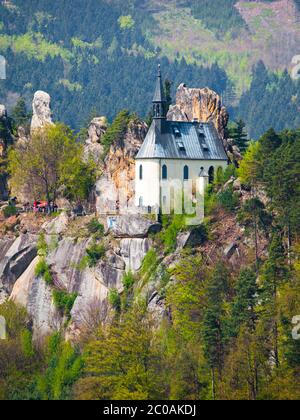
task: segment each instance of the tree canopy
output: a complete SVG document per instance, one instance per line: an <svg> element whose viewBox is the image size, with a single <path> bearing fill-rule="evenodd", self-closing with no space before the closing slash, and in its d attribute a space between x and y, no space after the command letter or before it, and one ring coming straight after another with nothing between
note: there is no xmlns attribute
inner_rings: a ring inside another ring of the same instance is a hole
<svg viewBox="0 0 300 420"><path fill-rule="evenodd" d="M82 200L86 198L94 182L94 168L92 164L83 162L83 146L77 144L74 136L71 130L67 126L60 124L56 125L47 125L46 127L36 130L32 135L32 139L25 144L18 145L9 151L8 164L8 168L10 175L10 185L16 193L21 193L25 191L30 194L32 198L38 200L45 199L49 202L57 199L60 194L72 200Z"/></svg>

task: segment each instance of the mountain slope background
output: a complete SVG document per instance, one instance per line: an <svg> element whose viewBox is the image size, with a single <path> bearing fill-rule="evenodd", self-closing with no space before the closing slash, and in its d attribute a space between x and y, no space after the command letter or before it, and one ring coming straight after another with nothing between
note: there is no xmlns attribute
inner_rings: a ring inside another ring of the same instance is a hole
<svg viewBox="0 0 300 420"><path fill-rule="evenodd" d="M189 0L185 1L133 0L123 2L116 0L59 1L33 0L11 0L0 2L0 53L7 59L7 81L0 80L0 101L12 108L20 94L30 101L35 90L47 90L53 99L55 119L62 120L78 130L85 124L92 112L107 116L111 121L123 107L144 117L148 114L157 63L162 63L165 77L173 82L173 98L177 86L183 82L192 87L209 86L223 96L224 104L229 107L232 119L242 117L246 122L250 136L256 138L273 125L274 129L295 128L300 125L300 83L290 77L293 56L299 55L300 27L300 2L291 0L267 1Z"/></svg>

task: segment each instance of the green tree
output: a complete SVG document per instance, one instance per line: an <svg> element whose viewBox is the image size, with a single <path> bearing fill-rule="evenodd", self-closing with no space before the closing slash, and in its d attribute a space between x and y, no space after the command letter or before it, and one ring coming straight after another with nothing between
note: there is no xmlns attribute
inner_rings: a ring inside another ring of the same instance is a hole
<svg viewBox="0 0 300 420"><path fill-rule="evenodd" d="M278 295L280 288L280 286L286 282L288 278L288 271L286 263L286 256L284 250L280 233L275 231L272 238L269 248L269 257L264 265L262 273L262 297L264 305L264 318L266 323L269 327L272 338L273 357L277 368L280 363L279 356L279 347L278 343L279 337L279 331L278 326L279 322L278 301Z"/></svg>
<svg viewBox="0 0 300 420"><path fill-rule="evenodd" d="M239 119L229 128L229 137L234 140L234 145L238 146L241 152L244 153L247 149L249 141L248 139L248 135L246 131L246 125L243 120Z"/></svg>
<svg viewBox="0 0 300 420"><path fill-rule="evenodd" d="M31 115L28 113L25 100L23 97L20 97L12 111L12 117L14 128L15 129L21 126L26 128L29 124Z"/></svg>
<svg viewBox="0 0 300 420"><path fill-rule="evenodd" d="M267 233L272 221L271 216L267 212L264 204L257 198L251 198L244 203L238 215L239 222L243 224L249 232L249 233L254 232L255 250L255 254L256 262L257 266L259 262L259 231L263 229L266 235Z"/></svg>
<svg viewBox="0 0 300 420"><path fill-rule="evenodd" d="M266 166L264 180L268 195L271 199L271 207L278 216L277 218L284 231L288 243L289 255L292 246L293 236L300 231L299 227L300 209L300 191L299 187L300 183L300 132L286 132L282 134L283 138L283 144L275 150L275 151L266 162Z"/></svg>
<svg viewBox="0 0 300 420"><path fill-rule="evenodd" d="M246 268L241 271L237 282L236 289L236 295L232 304L231 315L231 319L229 324L230 328L230 336L238 336L240 329L242 325L246 325L249 330L255 331L255 323L257 316L255 308L257 304L258 296L257 274L251 269Z"/></svg>
<svg viewBox="0 0 300 420"><path fill-rule="evenodd" d="M70 129L63 125L59 124L57 125L49 125L41 129L34 132L31 141L26 144L25 147L18 145L10 150L8 160L9 160L8 169L11 176L10 181L10 185L16 193L25 190L34 198L45 199L49 202L55 201L59 194L63 194L71 199L87 197L93 182L93 170L90 165L82 161L83 155L83 147L76 143L75 139Z"/></svg>
<svg viewBox="0 0 300 420"><path fill-rule="evenodd" d="M83 366L82 360L76 348L73 348L69 342L64 342L59 332L49 337L44 349L46 366L45 372L40 373L37 378L36 386L38 398L44 400L64 400L72 398L72 386L78 379L82 370Z"/></svg>
<svg viewBox="0 0 300 420"><path fill-rule="evenodd" d="M129 122L133 119L133 115L130 114L128 110L123 110L118 114L113 122L101 139L101 143L104 147L104 157L107 154L113 142L118 142L122 141L128 127Z"/></svg>
<svg viewBox="0 0 300 420"><path fill-rule="evenodd" d="M204 311L202 329L202 336L204 348L204 355L211 370L212 388L212 398L216 399L216 374L218 374L218 379L222 380L222 373L225 351L226 330L223 321L225 314L224 305L225 297L228 291L229 279L229 273L226 267L222 263L218 263L209 280L206 289L206 296L207 300L206 307Z"/></svg>
<svg viewBox="0 0 300 420"><path fill-rule="evenodd" d="M143 308L135 306L131 312L126 314L123 319L110 326L103 326L99 331L96 338L87 345L84 356L85 365L83 378L78 381L75 390L77 399L114 400L120 399L127 400L146 400L166 398L165 382L163 377L162 362L161 357L155 344L152 323Z"/></svg>
<svg viewBox="0 0 300 420"><path fill-rule="evenodd" d="M261 178L262 172L263 167L261 161L261 146L259 142L252 142L249 146L248 150L247 150L238 170L238 175L241 180L242 184L243 184L252 188L255 190Z"/></svg>

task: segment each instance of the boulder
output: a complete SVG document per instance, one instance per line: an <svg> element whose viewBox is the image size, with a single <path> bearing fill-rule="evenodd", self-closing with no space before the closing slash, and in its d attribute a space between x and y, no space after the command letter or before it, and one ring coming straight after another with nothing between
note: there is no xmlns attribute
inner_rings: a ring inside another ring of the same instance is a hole
<svg viewBox="0 0 300 420"><path fill-rule="evenodd" d="M117 217L117 220L112 229L112 234L117 238L146 238L151 233L158 233L161 229L161 223L154 222L139 215L125 215Z"/></svg>
<svg viewBox="0 0 300 420"><path fill-rule="evenodd" d="M31 124L31 133L35 130L43 127L49 124L53 124L52 119L52 114L50 106L51 98L49 94L45 92L41 91L37 91L34 95L32 106L33 110L33 114Z"/></svg>
<svg viewBox="0 0 300 420"><path fill-rule="evenodd" d="M68 226L69 222L69 218L66 212L62 212L58 217L53 220L49 222L46 222L42 227L46 233L46 234L51 235L59 235L65 232Z"/></svg>
<svg viewBox="0 0 300 420"><path fill-rule="evenodd" d="M230 258L234 255L238 248L238 246L236 242L234 242L230 244L224 249L224 254L227 259L232 259Z"/></svg>
<svg viewBox="0 0 300 420"><path fill-rule="evenodd" d="M187 232L182 232L178 235L177 240L177 248L178 250L183 249L189 247L193 248L198 247L204 244L207 239L207 233L205 227L204 228L203 224L192 229Z"/></svg>

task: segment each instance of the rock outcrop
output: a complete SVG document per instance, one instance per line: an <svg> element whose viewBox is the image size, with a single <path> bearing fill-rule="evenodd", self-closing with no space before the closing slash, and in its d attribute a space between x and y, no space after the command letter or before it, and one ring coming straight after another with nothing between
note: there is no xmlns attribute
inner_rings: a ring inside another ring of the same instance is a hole
<svg viewBox="0 0 300 420"><path fill-rule="evenodd" d="M36 243L37 238L35 235L25 234L26 235L21 234L17 239L4 239L0 240L0 288L4 289L6 292L10 293L16 281L25 271L37 254Z"/></svg>
<svg viewBox="0 0 300 420"><path fill-rule="evenodd" d="M225 137L225 130L228 123L229 117L225 107L223 107L220 96L215 92L208 88L198 89L200 88L187 88L186 84L182 84L177 88L176 99L176 104L170 107L168 114L168 119L176 121L192 121L197 120L203 122L213 122L222 139Z"/></svg>
<svg viewBox="0 0 300 420"><path fill-rule="evenodd" d="M192 121L196 120L200 122L212 122L215 126L222 140L228 156L232 162L236 163L241 160L242 157L238 148L233 145L232 141L228 140L226 136L226 129L229 119L229 115L226 109L222 104L221 97L214 91L208 88L188 88L185 84L181 84L177 89L176 98L176 104L170 107L169 111L167 116L169 120L178 121Z"/></svg>
<svg viewBox="0 0 300 420"><path fill-rule="evenodd" d="M105 321L109 315L109 308L108 295L111 288L123 292L123 285L122 281L125 273L129 271L135 272L139 270L145 256L150 248L151 240L147 237L149 232L161 228L155 223L141 218L134 223L132 218L123 216L116 235L113 232L103 239L106 251L104 256L93 268L83 264L87 249L93 240L89 238L74 239L68 236L70 220L63 212L57 218L42 225L41 230L45 232L49 250L46 260L51 272L53 284L49 286L42 277L36 277L35 268L39 260L36 248L37 235L27 234L20 235L17 239L9 238L0 240L0 301L8 296L16 302L25 306L32 319L35 339L41 338L63 326L65 321L64 317L56 308L53 301L53 290L57 289L77 295L71 314L72 318L66 333L68 338L74 339L96 319Z"/></svg>
<svg viewBox="0 0 300 420"><path fill-rule="evenodd" d="M135 157L143 142L147 132L147 125L143 122L139 120L133 120L129 123L125 137L113 143L105 160L103 170L103 175L97 183L96 188L97 199L96 202L96 207L99 214L108 214L117 212L128 213L134 206L135 170Z"/></svg>
<svg viewBox="0 0 300 420"><path fill-rule="evenodd" d="M155 233L159 232L161 228L161 224L151 221L151 220L138 215L127 215L125 216L121 216L117 218L117 220L112 229L112 234L117 238L143 238L147 237L149 233Z"/></svg>
<svg viewBox="0 0 300 420"><path fill-rule="evenodd" d="M52 119L52 114L50 106L51 102L51 98L49 94L45 92L41 91L37 91L34 95L32 106L33 110L33 114L31 124L31 133L35 130L43 127L49 124L53 124Z"/></svg>
<svg viewBox="0 0 300 420"><path fill-rule="evenodd" d="M84 153L86 159L92 158L96 163L100 163L101 158L104 150L101 144L101 138L105 133L108 127L107 121L105 117L97 117L92 120L88 128L88 138L85 143Z"/></svg>

